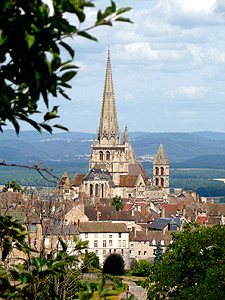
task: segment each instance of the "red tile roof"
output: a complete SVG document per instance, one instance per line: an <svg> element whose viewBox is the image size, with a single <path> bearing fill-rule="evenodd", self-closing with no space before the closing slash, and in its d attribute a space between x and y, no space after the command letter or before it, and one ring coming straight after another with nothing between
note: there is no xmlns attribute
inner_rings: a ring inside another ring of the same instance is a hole
<svg viewBox="0 0 225 300"><path fill-rule="evenodd" d="M134 187L138 178L138 176L136 175L120 175L120 179L119 186L122 187Z"/></svg>
<svg viewBox="0 0 225 300"><path fill-rule="evenodd" d="M75 186L80 186L82 183L82 179L84 178L85 174L75 174L74 179L73 177L72 185Z"/></svg>

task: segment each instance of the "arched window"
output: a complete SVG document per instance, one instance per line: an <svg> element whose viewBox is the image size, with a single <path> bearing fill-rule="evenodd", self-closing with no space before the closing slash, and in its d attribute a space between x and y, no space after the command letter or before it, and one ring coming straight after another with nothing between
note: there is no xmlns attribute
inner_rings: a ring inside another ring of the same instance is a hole
<svg viewBox="0 0 225 300"><path fill-rule="evenodd" d="M108 150L106 153L106 160L109 161L110 159L110 152Z"/></svg>
<svg viewBox="0 0 225 300"><path fill-rule="evenodd" d="M93 184L90 184L90 196L93 195Z"/></svg>
<svg viewBox="0 0 225 300"><path fill-rule="evenodd" d="M159 181L157 177L155 180L155 185L158 186L159 185Z"/></svg>
<svg viewBox="0 0 225 300"><path fill-rule="evenodd" d="M165 168L161 167L161 175L164 175L164 169Z"/></svg>
<svg viewBox="0 0 225 300"><path fill-rule="evenodd" d="M159 175L159 168L157 167L155 167L155 175Z"/></svg>
<svg viewBox="0 0 225 300"><path fill-rule="evenodd" d="M98 196L98 184L96 184L95 187L95 196Z"/></svg>
<svg viewBox="0 0 225 300"><path fill-rule="evenodd" d="M161 184L162 188L164 185L164 180L165 179L161 178Z"/></svg>
<svg viewBox="0 0 225 300"><path fill-rule="evenodd" d="M99 158L102 162L103 158L103 152L101 150L99 153Z"/></svg>

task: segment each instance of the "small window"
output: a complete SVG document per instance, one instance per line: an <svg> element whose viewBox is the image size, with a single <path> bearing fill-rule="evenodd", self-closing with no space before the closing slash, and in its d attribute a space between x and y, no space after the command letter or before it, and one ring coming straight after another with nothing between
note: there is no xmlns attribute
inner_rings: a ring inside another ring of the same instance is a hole
<svg viewBox="0 0 225 300"><path fill-rule="evenodd" d="M113 241L111 240L109 240L109 246L112 247L113 243Z"/></svg>
<svg viewBox="0 0 225 300"><path fill-rule="evenodd" d="M141 246L141 242L139 241L138 245Z"/></svg>
<svg viewBox="0 0 225 300"><path fill-rule="evenodd" d="M106 240L103 240L103 247L106 247Z"/></svg>
<svg viewBox="0 0 225 300"><path fill-rule="evenodd" d="M94 246L95 248L98 247L98 241L96 240L94 240Z"/></svg>
<svg viewBox="0 0 225 300"><path fill-rule="evenodd" d="M105 257L106 253L106 250L103 250L103 254Z"/></svg>
<svg viewBox="0 0 225 300"><path fill-rule="evenodd" d="M152 245L156 245L156 240L154 238L152 241Z"/></svg>
<svg viewBox="0 0 225 300"><path fill-rule="evenodd" d="M118 240L118 247L121 247L121 240Z"/></svg>
<svg viewBox="0 0 225 300"><path fill-rule="evenodd" d="M35 237L34 242L34 246L36 249L37 245L37 239Z"/></svg>
<svg viewBox="0 0 225 300"><path fill-rule="evenodd" d="M106 238L107 236L108 235L104 233L103 236L103 238Z"/></svg>
<svg viewBox="0 0 225 300"><path fill-rule="evenodd" d="M94 234L94 238L98 238L98 234Z"/></svg>
<svg viewBox="0 0 225 300"><path fill-rule="evenodd" d="M110 152L108 150L106 153L106 160L109 161L110 159Z"/></svg>
<svg viewBox="0 0 225 300"><path fill-rule="evenodd" d="M118 234L119 236L120 239L122 236L122 234L121 233Z"/></svg>
<svg viewBox="0 0 225 300"><path fill-rule="evenodd" d="M144 246L147 246L147 242L145 240L144 242Z"/></svg>
<svg viewBox="0 0 225 300"><path fill-rule="evenodd" d="M128 225L131 225L131 221L128 221Z"/></svg>
<svg viewBox="0 0 225 300"><path fill-rule="evenodd" d="M109 238L112 238L112 235L109 235Z"/></svg>
<svg viewBox="0 0 225 300"><path fill-rule="evenodd" d="M85 237L87 240L88 236L88 233L85 233Z"/></svg>
<svg viewBox="0 0 225 300"><path fill-rule="evenodd" d="M103 152L101 150L99 153L99 158L101 162L103 159Z"/></svg>
<svg viewBox="0 0 225 300"><path fill-rule="evenodd" d="M161 240L161 245L164 245L164 240Z"/></svg>
<svg viewBox="0 0 225 300"><path fill-rule="evenodd" d="M45 238L45 245L48 246L49 244L49 238Z"/></svg>
<svg viewBox="0 0 225 300"><path fill-rule="evenodd" d="M98 250L95 250L95 254L97 255L98 254Z"/></svg>
<svg viewBox="0 0 225 300"><path fill-rule="evenodd" d="M29 232L32 233L36 233L37 231L37 224L30 224Z"/></svg>
<svg viewBox="0 0 225 300"><path fill-rule="evenodd" d="M123 240L123 247L126 247L126 240Z"/></svg>
<svg viewBox="0 0 225 300"><path fill-rule="evenodd" d="M141 251L138 251L138 256L141 256Z"/></svg>
<svg viewBox="0 0 225 300"><path fill-rule="evenodd" d="M147 251L144 251L144 256L147 256Z"/></svg>
<svg viewBox="0 0 225 300"><path fill-rule="evenodd" d="M134 244L135 243L131 242L131 248L134 248Z"/></svg>
<svg viewBox="0 0 225 300"><path fill-rule="evenodd" d="M134 250L130 250L130 254L134 254Z"/></svg>

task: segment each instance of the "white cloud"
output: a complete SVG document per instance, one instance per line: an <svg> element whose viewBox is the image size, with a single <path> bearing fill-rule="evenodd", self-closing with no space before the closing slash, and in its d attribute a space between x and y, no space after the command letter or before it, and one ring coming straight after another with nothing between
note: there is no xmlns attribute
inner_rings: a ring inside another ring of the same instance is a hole
<svg viewBox="0 0 225 300"><path fill-rule="evenodd" d="M204 94L209 92L210 90L209 88L203 87L199 87L189 86L187 87L180 87L174 90L167 91L162 95L165 97L173 98L178 97L182 97L194 99L199 98Z"/></svg>

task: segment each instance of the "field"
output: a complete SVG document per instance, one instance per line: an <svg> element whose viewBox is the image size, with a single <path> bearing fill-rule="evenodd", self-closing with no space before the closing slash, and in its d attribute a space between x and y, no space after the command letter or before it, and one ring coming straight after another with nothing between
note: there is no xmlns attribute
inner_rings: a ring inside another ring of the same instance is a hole
<svg viewBox="0 0 225 300"><path fill-rule="evenodd" d="M225 183L212 179L219 178L225 178L225 169L170 169L170 188L182 188L186 190L192 190L196 192L201 196L211 197L220 196L225 196ZM24 186L30 185L33 186L50 186L54 185L54 182L49 182L43 179L36 171L23 168L0 166L0 185L3 185L9 181L14 179L20 184ZM66 169L71 179L73 178L76 172L81 174L85 174L88 170L88 163L82 162L80 163L50 163L52 164L44 163L42 167L48 167L53 169L52 173L60 179ZM144 167L148 176L152 177L152 168L149 164ZM57 182L57 180L50 176L46 176L51 180Z"/></svg>

